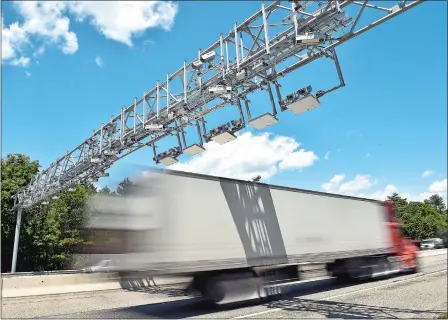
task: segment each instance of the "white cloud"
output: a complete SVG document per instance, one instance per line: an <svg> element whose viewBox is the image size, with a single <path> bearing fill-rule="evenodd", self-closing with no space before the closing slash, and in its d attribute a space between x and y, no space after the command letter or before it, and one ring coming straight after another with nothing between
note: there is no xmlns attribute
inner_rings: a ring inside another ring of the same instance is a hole
<svg viewBox="0 0 448 320"><path fill-rule="evenodd" d="M426 199L430 197L431 195L435 195L436 194L440 196L444 199L445 203L448 201L448 194L447 186L448 182L447 178L443 179L444 180L434 182L429 186L427 191L419 195L421 199Z"/></svg>
<svg viewBox="0 0 448 320"><path fill-rule="evenodd" d="M27 78L31 77L31 73L29 71L25 71L25 75L26 77Z"/></svg>
<svg viewBox="0 0 448 320"><path fill-rule="evenodd" d="M356 195L356 196L361 197L379 200L385 200L390 196L395 193L396 193L401 197L406 199L409 201L418 201L408 193L403 193L395 186L391 184L388 184L382 189L375 191L371 193L364 194L362 193Z"/></svg>
<svg viewBox="0 0 448 320"><path fill-rule="evenodd" d="M33 57L37 57L42 55L45 51L45 47L44 46L40 46L33 54ZM38 64L37 60L36 63Z"/></svg>
<svg viewBox="0 0 448 320"><path fill-rule="evenodd" d="M74 54L78 49L78 39L76 34L70 30L70 16L74 16L79 23L86 20L108 39L112 39L132 46L132 37L136 36L151 28L160 27L166 30L171 30L178 8L177 4L169 1L120 1L116 2L98 1L74 1L70 2L58 1L16 1L15 6L24 23L14 22L5 28L2 15L2 62L15 59L19 56L26 58L25 51L39 44L38 49L32 54L35 56L43 53L46 45L55 45L65 54Z"/></svg>
<svg viewBox="0 0 448 320"><path fill-rule="evenodd" d="M425 177L423 178L427 177L432 176L430 175L434 174L434 171L431 170L427 170L422 173L422 177Z"/></svg>
<svg viewBox="0 0 448 320"><path fill-rule="evenodd" d="M4 24L3 13L1 19L2 21L2 61L14 58L16 56L16 52L18 48L27 42L27 36L23 28L19 26L18 22L12 23L8 28Z"/></svg>
<svg viewBox="0 0 448 320"><path fill-rule="evenodd" d="M106 1L75 1L70 3L70 11L77 17L78 21L88 20L101 33L107 38L115 40L126 44L132 46L132 37L141 33L147 29L151 28L160 27L168 31L171 29L178 9L178 5L170 1L116 1L112 2Z"/></svg>
<svg viewBox="0 0 448 320"><path fill-rule="evenodd" d="M431 184L429 188L429 192L437 193L442 192L446 192L447 190L447 178L443 179L445 180L437 181Z"/></svg>
<svg viewBox="0 0 448 320"><path fill-rule="evenodd" d="M23 2L17 2L16 7L19 14L23 17L24 21L22 28L28 37L36 37L41 41L54 44L61 49L64 54L74 54L78 49L78 42L76 34L69 30L70 26L70 20L64 13L67 6L67 2L57 1L25 1ZM41 45L38 50L42 50Z"/></svg>
<svg viewBox="0 0 448 320"><path fill-rule="evenodd" d="M14 61L18 55L23 55L26 45L32 46L31 40L37 40L41 42L57 45L65 54L71 54L77 51L78 47L77 35L69 30L70 21L68 17L63 15L67 3L58 1L19 1L14 3L17 11L23 19L23 23L21 25L16 21L6 28L2 29L2 52L4 60L13 59L11 64L15 66ZM43 50L41 45L37 51ZM3 18L2 20L2 28L3 26Z"/></svg>
<svg viewBox="0 0 448 320"><path fill-rule="evenodd" d="M342 174L338 174L333 177L329 182L322 184L322 189L327 192L348 195L356 195L363 190L368 189L376 182L372 182L369 175L363 175L359 174L355 176L353 180L343 183L342 183L346 176Z"/></svg>
<svg viewBox="0 0 448 320"><path fill-rule="evenodd" d="M339 174L334 176L329 181L321 185L321 188L326 192L333 193L337 192L337 190L341 182L345 179L345 175L343 174Z"/></svg>
<svg viewBox="0 0 448 320"><path fill-rule="evenodd" d="M326 192L361 197L380 200L384 200L389 196L395 193L404 198L408 199L408 201L422 201L434 194L439 194L447 203L447 179L433 182L428 188L428 190L418 195L413 195L401 192L394 184L388 184L382 189L370 192L373 186L377 184L377 180L373 180L369 175L356 175L354 179L346 182L344 182L346 176L343 174L337 174L331 178L328 182L322 184L321 188Z"/></svg>
<svg viewBox="0 0 448 320"><path fill-rule="evenodd" d="M279 164L279 169L284 170L291 170L304 168L313 165L318 158L312 151L307 151L301 148L300 150L292 152L285 157ZM297 143L297 148L299 145Z"/></svg>
<svg viewBox="0 0 448 320"><path fill-rule="evenodd" d="M95 59L95 62L97 66L102 67L104 65L103 61L101 57L97 56Z"/></svg>
<svg viewBox="0 0 448 320"><path fill-rule="evenodd" d="M16 66L26 67L28 66L30 62L30 58L21 56L23 57L13 59L10 63L11 65Z"/></svg>
<svg viewBox="0 0 448 320"><path fill-rule="evenodd" d="M329 160L330 156L330 151L327 151L324 157L325 160Z"/></svg>
<svg viewBox="0 0 448 320"><path fill-rule="evenodd" d="M390 184L385 186L385 188L381 190L378 190L368 195L366 195L366 197L374 199L383 200L394 193L398 193L398 188L395 186ZM359 196L364 196L361 194L359 194Z"/></svg>
<svg viewBox="0 0 448 320"><path fill-rule="evenodd" d="M371 175L364 175L360 174L356 175L354 179L344 182L346 176L343 174L338 174L334 176L328 181L320 186L325 192L345 195L362 197L374 199L383 200L395 192L398 193L398 189L393 185L388 185L382 190L378 190L374 192L370 193L365 193L366 191L371 189L376 183L377 185L377 180L372 180Z"/></svg>
<svg viewBox="0 0 448 320"><path fill-rule="evenodd" d="M199 155L184 163L178 163L170 167L170 169L228 177L243 179L249 179L257 175L261 176L263 180L269 179L280 171L285 170L302 169L313 165L316 160L318 159L314 152L303 149L299 149L300 143L293 138L282 136L277 136L267 133L257 135L247 132L242 134L235 140L224 145L220 145L213 142L205 144L206 151Z"/></svg>

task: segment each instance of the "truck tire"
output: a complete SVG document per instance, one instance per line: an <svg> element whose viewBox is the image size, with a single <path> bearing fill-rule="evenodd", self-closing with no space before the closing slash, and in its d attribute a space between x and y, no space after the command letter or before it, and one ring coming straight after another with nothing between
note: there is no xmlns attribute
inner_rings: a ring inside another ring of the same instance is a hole
<svg viewBox="0 0 448 320"><path fill-rule="evenodd" d="M337 283L340 284L347 284L352 282L353 280L347 272L341 272L337 274L335 278Z"/></svg>
<svg viewBox="0 0 448 320"><path fill-rule="evenodd" d="M219 280L211 279L210 280L206 282L204 290L201 293L204 298L214 303L215 304L221 304L221 303L225 298L225 290L222 285L222 284Z"/></svg>
<svg viewBox="0 0 448 320"><path fill-rule="evenodd" d="M352 280L352 279L348 271L347 272L346 261L344 260L337 260L337 261L327 264L326 268L328 273L330 274L330 276L334 277L338 285L339 284L347 284L353 281Z"/></svg>
<svg viewBox="0 0 448 320"><path fill-rule="evenodd" d="M261 298L262 283L255 275L250 272L239 272L235 273L232 273L217 275L201 279L202 286L199 289L202 296L207 300L217 305L222 305Z"/></svg>
<svg viewBox="0 0 448 320"><path fill-rule="evenodd" d="M338 283L345 284L366 280L371 278L373 273L373 269L372 264L370 259L359 258L355 259L340 260L336 263L333 270L333 276L335 276Z"/></svg>

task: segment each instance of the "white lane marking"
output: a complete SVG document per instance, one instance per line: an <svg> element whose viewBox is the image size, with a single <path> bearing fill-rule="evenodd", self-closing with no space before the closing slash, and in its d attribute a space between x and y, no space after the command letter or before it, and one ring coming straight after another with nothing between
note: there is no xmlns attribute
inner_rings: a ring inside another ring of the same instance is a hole
<svg viewBox="0 0 448 320"><path fill-rule="evenodd" d="M385 287L399 283L400 283L423 277L440 273L445 273L448 271L446 270L440 270L442 271L438 271L421 275L416 276L391 282L386 284L376 286L354 291L324 298L321 299L323 300L329 300L349 295L376 289ZM284 310L281 308L274 308L276 309L271 309L251 314L240 316L233 319L242 319L265 314L275 312L280 310Z"/></svg>
<svg viewBox="0 0 448 320"><path fill-rule="evenodd" d="M300 284L312 282L322 280L329 280L333 278L329 276L321 276L323 277L319 277L311 279L296 281L286 283L278 284L267 285L267 287L272 288L278 287L295 285Z"/></svg>

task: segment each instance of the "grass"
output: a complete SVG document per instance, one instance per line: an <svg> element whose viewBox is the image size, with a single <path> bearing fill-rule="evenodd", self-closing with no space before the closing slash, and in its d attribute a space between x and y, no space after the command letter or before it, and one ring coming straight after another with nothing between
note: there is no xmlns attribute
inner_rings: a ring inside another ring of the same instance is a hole
<svg viewBox="0 0 448 320"><path fill-rule="evenodd" d="M438 319L448 319L448 313L444 313L444 314L439 315Z"/></svg>

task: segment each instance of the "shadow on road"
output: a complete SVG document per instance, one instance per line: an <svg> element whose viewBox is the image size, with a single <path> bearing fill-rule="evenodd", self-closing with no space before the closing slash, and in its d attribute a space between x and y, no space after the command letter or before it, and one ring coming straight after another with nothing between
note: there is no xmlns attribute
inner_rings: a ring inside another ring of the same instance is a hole
<svg viewBox="0 0 448 320"><path fill-rule="evenodd" d="M296 298L283 300L272 303L267 306L269 308L277 308L292 312L309 312L316 313L327 318L354 319L386 319L409 318L420 318L425 315L431 314L435 316L442 313L444 311L403 309L399 308L381 307L372 306L360 304L347 303L322 300L315 300Z"/></svg>
<svg viewBox="0 0 448 320"><path fill-rule="evenodd" d="M166 295L170 297L196 297L197 295L190 293L185 290L185 286L179 285L173 286L175 285L169 286L165 285L161 286L157 285L153 277L149 277L129 278L123 278L120 280L120 284L123 289L127 291L136 292L144 292L150 294L162 294Z"/></svg>
<svg viewBox="0 0 448 320"><path fill-rule="evenodd" d="M358 319L368 319L375 318L380 319L409 318L420 318L424 315L437 315L445 311L423 310L418 310L371 306L359 304L336 302L332 301L305 299L302 296L334 290L347 287L356 286L356 284L348 285L337 284L333 279L324 279L300 284L289 287L285 293L279 298L270 301L264 304L265 310L274 309L281 309L288 312L307 312L321 315L327 318ZM229 306L222 307L218 307L206 302L200 298L195 298L189 299L184 290L172 288L154 287L140 288L136 287L135 289L130 288L129 290L165 294L178 297L185 296L186 299L175 301L108 310L107 313L122 318L144 318L179 319L189 317L207 316L216 313L257 305L260 302L247 302ZM88 313L72 315L72 318L90 318ZM262 317L269 317L269 313L266 316L260 315Z"/></svg>

